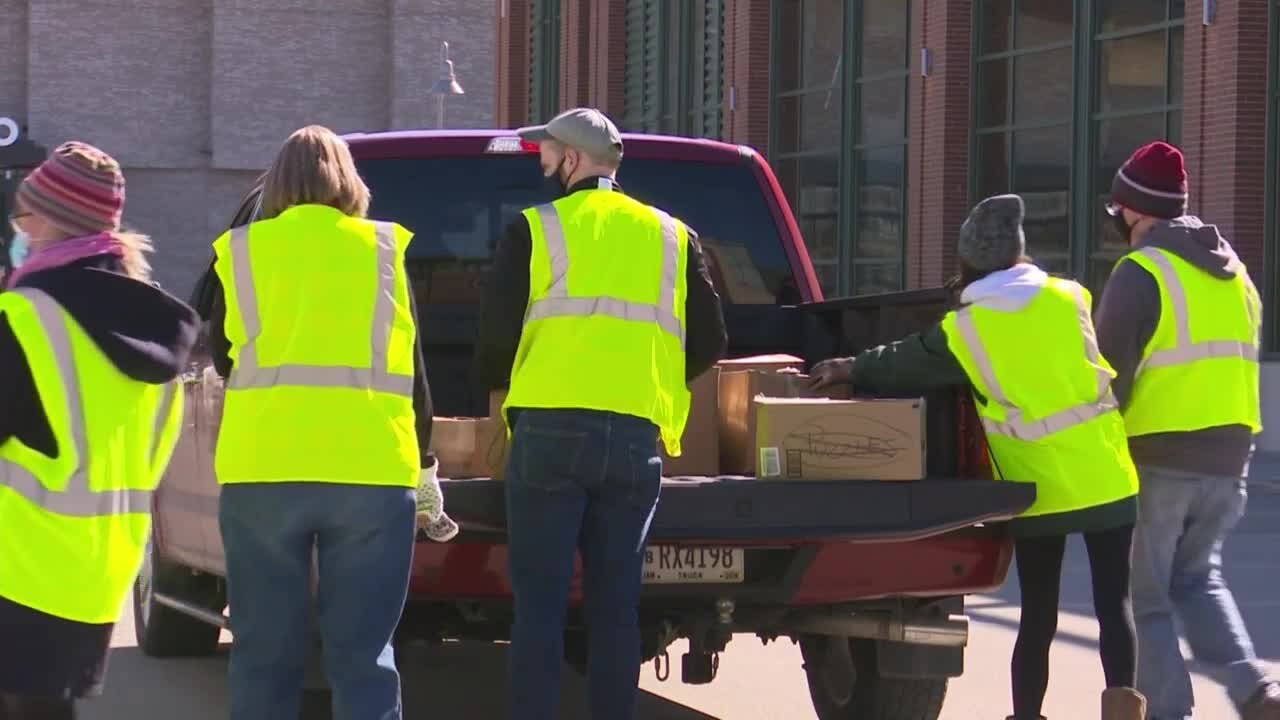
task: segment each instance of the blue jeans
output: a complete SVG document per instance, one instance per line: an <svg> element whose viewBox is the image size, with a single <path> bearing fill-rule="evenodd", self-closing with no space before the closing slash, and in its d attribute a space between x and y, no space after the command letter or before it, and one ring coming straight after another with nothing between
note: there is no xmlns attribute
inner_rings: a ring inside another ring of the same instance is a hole
<svg viewBox="0 0 1280 720"><path fill-rule="evenodd" d="M559 692L568 599L576 549L582 556L584 612L588 628L588 677L592 717L598 720L629 720L635 716L641 658L638 613L644 546L662 482L655 425L638 418L592 410L517 410L506 478L510 571L515 600L510 666L510 717L514 720L553 720L558 717Z"/></svg>
<svg viewBox="0 0 1280 720"><path fill-rule="evenodd" d="M415 532L415 498L414 489L317 483L223 485L219 516L226 557L233 638L229 674L232 720L291 720L299 716L311 601L311 569L314 549L318 563L317 611L326 673L333 691L334 716L338 720L398 720L402 718L400 683L391 643L406 598Z"/></svg>
<svg viewBox="0 0 1280 720"><path fill-rule="evenodd" d="M1244 704L1267 680L1267 670L1258 660L1237 605L1223 578L1221 552L1226 534L1238 523L1245 511L1247 492L1244 479L1204 476L1142 466L1138 525L1135 532L1132 574L1133 603L1138 637L1138 689L1148 698L1148 718L1179 720L1190 717L1194 705L1191 679L1180 649L1177 619L1197 660L1205 665L1223 683L1235 704Z"/></svg>

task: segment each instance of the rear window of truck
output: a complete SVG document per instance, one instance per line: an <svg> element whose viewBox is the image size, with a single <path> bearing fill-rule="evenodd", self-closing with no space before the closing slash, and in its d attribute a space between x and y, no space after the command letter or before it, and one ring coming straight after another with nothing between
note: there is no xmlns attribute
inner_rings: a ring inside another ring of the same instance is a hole
<svg viewBox="0 0 1280 720"><path fill-rule="evenodd" d="M372 159L359 162L359 171L372 192L370 217L396 221L416 233L409 250L413 275L423 277L432 290L430 302L461 303L478 301L480 281L490 266L494 248L504 230L525 208L554 199L554 189L542 175L535 155L415 159ZM698 233L724 301L734 304L775 304L795 293L791 270L777 227L751 169L743 165L724 165L632 158L624 160L618 179L627 194L679 217Z"/></svg>

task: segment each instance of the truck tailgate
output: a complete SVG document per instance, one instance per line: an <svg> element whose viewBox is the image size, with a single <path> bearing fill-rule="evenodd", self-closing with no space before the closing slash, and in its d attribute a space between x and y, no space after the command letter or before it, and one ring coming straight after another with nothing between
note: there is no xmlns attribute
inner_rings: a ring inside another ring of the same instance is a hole
<svg viewBox="0 0 1280 720"><path fill-rule="evenodd" d="M843 481L764 481L739 477L665 479L650 539L717 540L796 540L897 541L918 539L981 523L1007 520L1029 507L1036 497L1032 484L985 480L931 479L915 482ZM448 513L466 529L491 531L506 528L503 482L490 479L442 480Z"/></svg>

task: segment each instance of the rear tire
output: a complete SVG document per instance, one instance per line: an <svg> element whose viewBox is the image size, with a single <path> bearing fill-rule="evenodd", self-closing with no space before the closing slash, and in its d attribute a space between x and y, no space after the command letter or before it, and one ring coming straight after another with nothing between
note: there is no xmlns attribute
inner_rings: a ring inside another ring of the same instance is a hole
<svg viewBox="0 0 1280 720"><path fill-rule="evenodd" d="M941 713L947 686L947 678L888 678L880 676L877 666L875 641L809 635L799 638L811 698L819 720L937 720ZM829 643L847 643L853 664L849 667L839 660L841 648L831 647Z"/></svg>
<svg viewBox="0 0 1280 720"><path fill-rule="evenodd" d="M225 588L218 577L194 573L190 570L160 557L153 544L149 544L142 567L133 587L133 610L137 644L145 655L158 658L203 657L213 655L217 651L221 628L196 619L155 601L155 593L165 594L214 612L221 612L226 606Z"/></svg>

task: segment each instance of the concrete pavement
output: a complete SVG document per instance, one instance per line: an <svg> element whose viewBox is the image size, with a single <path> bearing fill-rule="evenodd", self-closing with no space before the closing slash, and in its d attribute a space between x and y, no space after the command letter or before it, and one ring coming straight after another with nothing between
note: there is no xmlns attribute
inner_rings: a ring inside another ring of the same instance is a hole
<svg viewBox="0 0 1280 720"><path fill-rule="evenodd" d="M657 682L651 665L641 670L642 718L649 720L805 720L813 718L798 649L787 640L764 646L754 637L741 636L722 658L719 679L709 686L684 686L675 681ZM87 720L149 720L153 718L220 720L226 719L225 652L210 660L156 661L142 657L135 647L129 609L118 630L106 696L85 704ZM1280 462L1269 461L1256 467L1248 515L1226 547L1227 572L1261 655L1280 665L1280 585ZM419 651L405 677L406 712L408 718L499 718L503 716L504 646L451 644ZM1096 654L1096 628L1089 599L1088 573L1082 543L1075 539L1069 547L1063 582L1063 615L1053 653L1053 672L1044 714L1053 720L1096 717L1097 698L1103 680ZM999 720L1009 710L1008 665L1018 617L1016 588L1009 584L995 595L971 598L969 612L974 625L963 678L953 680L941 720ZM1197 719L1230 720L1234 715L1222 691L1204 675L1196 675ZM586 720L583 683L571 670L564 670L564 718ZM677 663L684 648L676 646L670 652Z"/></svg>

